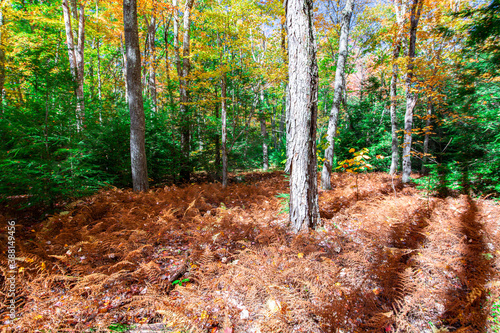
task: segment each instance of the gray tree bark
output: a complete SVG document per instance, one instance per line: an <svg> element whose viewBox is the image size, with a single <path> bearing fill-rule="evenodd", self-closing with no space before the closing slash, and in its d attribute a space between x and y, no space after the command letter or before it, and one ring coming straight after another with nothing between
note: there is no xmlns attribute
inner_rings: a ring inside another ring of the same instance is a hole
<svg viewBox="0 0 500 333"><path fill-rule="evenodd" d="M178 17L177 0L173 0L174 12L174 40L175 58L179 80L180 102L181 128L181 148L183 157L183 161L181 161L180 176L183 181L189 181L191 172L191 166L189 154L190 150L190 115L188 105L189 101L188 82L188 77L190 70L190 38L191 12L194 5L194 0L186 0L183 16L183 35L182 58L182 63L180 56L180 51L178 35L179 31L179 21Z"/></svg>
<svg viewBox="0 0 500 333"><path fill-rule="evenodd" d="M148 45L149 61L149 65L148 88L148 92L150 97L152 101L152 111L157 113L157 96L156 73L156 49L155 45L156 23L156 17L152 13L151 19L148 25Z"/></svg>
<svg viewBox="0 0 500 333"><path fill-rule="evenodd" d="M215 167L216 177L220 177L221 175L221 136L218 134L216 134L215 139ZM220 116L219 108L219 104L215 102L215 118L218 120ZM215 97L217 100L218 96L217 87L215 87Z"/></svg>
<svg viewBox="0 0 500 333"><path fill-rule="evenodd" d="M397 86L398 72L399 70L397 62L400 55L402 45L401 36L401 29L403 29L406 9L406 5L404 1L399 0L394 3L395 8L397 29L395 33L395 42L393 52L393 56L392 73L390 87L390 106L391 128L391 135L392 139L391 146L392 154L390 170L390 175L396 174L399 161L399 145L397 133L398 129L397 122Z"/></svg>
<svg viewBox="0 0 500 333"><path fill-rule="evenodd" d="M268 135L266 125L265 115L264 108L264 91L261 87L260 94L261 112L259 117L260 127L262 139L263 161L263 169L264 171L268 171L269 167L268 146Z"/></svg>
<svg viewBox="0 0 500 333"><path fill-rule="evenodd" d="M221 77L221 120L222 126L221 140L222 145L221 149L222 155L222 186L226 188L228 181L228 163L227 140L227 114L226 91L226 77L225 72L222 72Z"/></svg>
<svg viewBox="0 0 500 333"><path fill-rule="evenodd" d="M426 124L425 133L423 145L423 154L421 172L424 173L426 172L426 168L425 164L427 163L428 157L429 137L431 130L431 120L433 112L434 106L432 100L429 96L428 101L427 107Z"/></svg>
<svg viewBox="0 0 500 333"><path fill-rule="evenodd" d="M84 63L85 31L85 27L84 6L80 4L79 9L80 13L79 13L78 36L78 41L76 53L77 79L77 112L80 116L81 121L81 125L83 125L85 115L84 94Z"/></svg>
<svg viewBox="0 0 500 333"><path fill-rule="evenodd" d="M287 168L290 173L290 221L293 231L296 232L319 225L319 218L317 178L316 136L317 126L318 73L313 17L313 0L287 0L286 5L286 17L288 37L289 89L289 108L287 122L287 149Z"/></svg>
<svg viewBox="0 0 500 333"><path fill-rule="evenodd" d="M333 105L330 115L327 133L328 146L325 151L321 180L323 189L327 190L331 190L331 176L334 152L336 134L337 130L338 116L340 105L342 101L342 93L345 88L343 77L345 69L345 65L348 54L348 39L350 23L354 6L354 0L347 0L342 16L341 29L339 44L339 54L337 64L334 87Z"/></svg>
<svg viewBox="0 0 500 333"><path fill-rule="evenodd" d="M268 145L267 141L268 137L266 125L265 116L264 114L261 114L259 119L260 123L261 134L263 142L262 141L263 157L263 170L266 171L269 169Z"/></svg>
<svg viewBox="0 0 500 333"><path fill-rule="evenodd" d="M173 98L172 85L170 77L170 72L169 53L168 32L169 32L170 24L172 16L169 16L168 22L166 19L164 30L165 56L165 63L167 82L167 86L169 101L169 105L173 115L174 107L174 102Z"/></svg>
<svg viewBox="0 0 500 333"><path fill-rule="evenodd" d="M77 100L76 113L76 119L77 131L81 131L83 124L84 114L85 110L84 105L84 91L83 87L84 81L84 44L85 34L84 27L85 23L84 14L84 8L82 4L80 7L80 11L78 29L78 43L75 49L74 39L71 22L71 16L69 6L67 0L62 0L63 16L65 25L66 37L70 67L70 70L74 79L77 84L76 93ZM74 13L75 17L78 17L76 11L76 5L74 8Z"/></svg>
<svg viewBox="0 0 500 333"><path fill-rule="evenodd" d="M406 84L406 107L404 133L403 154L403 169L402 182L407 184L410 180L411 168L411 150L412 138L413 116L413 112L417 102L418 95L413 86L414 71L414 63L416 43L416 33L419 20L423 4L423 0L413 0L410 15L410 32Z"/></svg>
<svg viewBox="0 0 500 333"><path fill-rule="evenodd" d="M145 146L145 119L143 103L141 75L141 61L139 45L137 17L137 5L136 0L123 0L124 31L127 60L127 78L128 100L130 115L130 138L131 164L133 187L133 191L147 191L149 187Z"/></svg>
<svg viewBox="0 0 500 333"><path fill-rule="evenodd" d="M125 95L126 103L128 103L128 89L127 70L127 58L126 53L125 46L122 40L122 35L120 35L120 48L122 55L123 66L122 69L122 73L125 84Z"/></svg>

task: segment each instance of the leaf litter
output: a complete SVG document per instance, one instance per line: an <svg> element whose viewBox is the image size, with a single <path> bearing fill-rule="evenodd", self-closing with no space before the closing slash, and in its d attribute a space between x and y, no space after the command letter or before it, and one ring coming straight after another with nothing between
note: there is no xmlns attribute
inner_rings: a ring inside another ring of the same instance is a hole
<svg viewBox="0 0 500 333"><path fill-rule="evenodd" d="M43 331L108 331L112 324L140 324L157 323L169 331L220 332L433 332L437 330L463 332L493 332L490 310L499 293L500 210L498 204L490 200L474 200L465 195L443 198L427 198L412 187L405 187L384 173L359 174L357 190L355 175L340 173L332 175L332 191L320 191L319 201L322 224L318 229L296 235L288 231L288 216L283 210L287 183L282 172L245 174L245 183L233 183L224 190L219 183L200 182L183 187L169 186L142 193L119 189L106 190L86 199L68 205L66 210L35 225L20 229L16 239L18 266L16 277L18 319L8 324L4 302L0 308L3 331L30 332ZM6 278L7 256L4 252L0 255L2 287ZM2 233L2 243L6 244L6 233Z"/></svg>

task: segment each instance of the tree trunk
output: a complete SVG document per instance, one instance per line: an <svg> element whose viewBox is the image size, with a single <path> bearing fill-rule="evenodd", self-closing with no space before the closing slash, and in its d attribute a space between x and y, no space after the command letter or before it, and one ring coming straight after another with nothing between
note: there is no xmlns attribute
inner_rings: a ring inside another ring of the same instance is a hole
<svg viewBox="0 0 500 333"><path fill-rule="evenodd" d="M148 38L149 62L149 70L148 87L148 91L152 101L152 111L157 113L157 98L156 75L156 54L155 43L156 23L156 19L153 13L150 22L148 26Z"/></svg>
<svg viewBox="0 0 500 333"><path fill-rule="evenodd" d="M221 75L221 114L222 132L221 136L222 146L222 186L226 188L228 181L228 169L227 134L227 115L226 92L226 76L224 72Z"/></svg>
<svg viewBox="0 0 500 333"><path fill-rule="evenodd" d="M261 86L260 89L260 98L261 106L260 104L261 111L259 119L262 139L263 159L263 169L264 171L268 171L269 167L268 146L268 136L267 132L265 116L264 107L264 91Z"/></svg>
<svg viewBox="0 0 500 333"><path fill-rule="evenodd" d="M124 28L126 52L127 56L127 74L128 100L130 115L130 141L131 163L133 186L133 191L147 191L149 187L145 146L145 120L142 91L141 76L141 62L139 44L137 18L137 5L136 0L123 0L123 6Z"/></svg>
<svg viewBox="0 0 500 333"><path fill-rule="evenodd" d="M173 0L174 12L174 43L176 64L179 78L180 101L181 131L181 149L183 157L180 168L180 179L186 182L189 181L191 172L190 154L190 115L188 105L189 101L188 82L188 77L190 70L190 37L191 15L191 11L194 5L194 0L186 0L183 17L183 40L182 61L181 63L180 55L178 35L179 34L177 0Z"/></svg>
<svg viewBox="0 0 500 333"><path fill-rule="evenodd" d="M399 67L397 63L401 50L402 43L401 38L401 30L404 26L404 18L406 10L406 4L404 2L400 3L395 3L396 23L396 29L394 38L395 42L393 53L392 73L390 87L390 106L391 128L391 135L392 139L391 146L392 154L390 170L390 175L396 174L399 161L399 145L397 133L398 129L397 122L397 83Z"/></svg>
<svg viewBox="0 0 500 333"><path fill-rule="evenodd" d="M171 15L168 20L169 21L165 20L166 21L164 33L165 51L165 66L166 70L167 86L169 101L171 111L173 115L174 109L174 103L170 73L169 52L168 33L170 25L171 19Z"/></svg>
<svg viewBox="0 0 500 333"><path fill-rule="evenodd" d="M77 89L76 93L77 97L77 115L79 115L80 121L80 125L83 126L84 119L85 115L84 94L84 67L85 27L84 6L80 5L79 21L78 28L78 41L76 53L77 81Z"/></svg>
<svg viewBox="0 0 500 333"><path fill-rule="evenodd" d="M410 33L407 70L406 83L406 107L404 132L403 155L403 171L402 182L407 184L410 180L411 168L411 152L412 136L413 116L413 112L417 102L418 94L414 91L416 87L413 87L415 49L417 28L423 4L423 0L413 0L410 16Z"/></svg>
<svg viewBox="0 0 500 333"><path fill-rule="evenodd" d="M268 145L267 142L268 137L266 125L265 116L264 114L261 114L260 119L259 118L260 124L261 134L263 142L262 141L263 155L263 170L266 171L269 169Z"/></svg>
<svg viewBox="0 0 500 333"><path fill-rule="evenodd" d="M128 103L128 88L127 69L127 58L126 54L125 47L122 40L122 36L120 34L120 43L123 62L122 73L125 84L125 91L126 91L125 95L126 103Z"/></svg>
<svg viewBox="0 0 500 333"><path fill-rule="evenodd" d="M421 172L424 173L427 171L425 164L427 163L428 157L429 135L431 131L431 120L434 106L431 98L428 99L426 122L425 133L423 147L423 156L422 163Z"/></svg>
<svg viewBox="0 0 500 333"><path fill-rule="evenodd" d="M277 114L277 109L275 105L273 107L273 111L271 119L271 129L273 144L273 148L276 153L278 149L278 139L277 137L278 131L276 127L277 120L276 120L278 115Z"/></svg>
<svg viewBox="0 0 500 333"><path fill-rule="evenodd" d="M318 82L318 68L316 60L316 50L313 17L313 0L288 0L286 3L288 35L289 89L289 109L287 123L288 138L287 169L290 173L290 224L295 233L310 227L315 227L319 222L318 194L317 189L317 168L316 145Z"/></svg>
<svg viewBox="0 0 500 333"><path fill-rule="evenodd" d="M98 39L97 42L97 69L98 89L99 111L99 122L102 123L102 86L101 73L100 44L100 39Z"/></svg>
<svg viewBox="0 0 500 333"><path fill-rule="evenodd" d="M397 88L398 66L396 62L399 56L401 45L398 43L395 47L393 53L393 57L392 74L390 86L390 109L391 125L391 129L392 143L391 141L392 156L390 170L389 174L393 175L396 173L398 164L399 156L398 150L399 146L397 134L398 129L397 124L397 115L396 111L397 103Z"/></svg>
<svg viewBox="0 0 500 333"><path fill-rule="evenodd" d="M322 188L326 190L331 190L331 176L334 152L335 139L337 130L338 115L341 102L342 102L342 94L345 87L343 78L348 52L348 42L349 28L352 14L354 7L354 0L347 0L342 16L341 29L339 45L339 54L337 64L334 87L334 91L333 104L330 116L327 133L327 139L328 145L325 151L323 168L322 171Z"/></svg>
<svg viewBox="0 0 500 333"><path fill-rule="evenodd" d="M71 16L67 0L62 0L63 15L65 26L66 36L66 40L68 51L70 70L74 80L77 84L76 93L77 100L76 113L76 124L78 133L81 130L84 110L83 99L83 55L84 33L84 25L83 6L81 6L81 15L79 23L78 36L78 48L76 51L75 48L73 33L71 22Z"/></svg>
<svg viewBox="0 0 500 333"><path fill-rule="evenodd" d="M287 93L286 93L288 84L287 86L286 84L285 91L285 95L283 98L283 104L281 110L280 122L279 129L279 139L280 145L282 145L286 138L286 121L287 97Z"/></svg>
<svg viewBox="0 0 500 333"><path fill-rule="evenodd" d="M216 132L215 141L215 166L216 176L217 178L221 176L221 147L220 140L221 136L217 133ZM216 103L215 106L215 118L218 120L220 116L219 107L218 103ZM218 96L217 89L218 88L215 88L215 96L216 100ZM221 84L222 86L222 81Z"/></svg>

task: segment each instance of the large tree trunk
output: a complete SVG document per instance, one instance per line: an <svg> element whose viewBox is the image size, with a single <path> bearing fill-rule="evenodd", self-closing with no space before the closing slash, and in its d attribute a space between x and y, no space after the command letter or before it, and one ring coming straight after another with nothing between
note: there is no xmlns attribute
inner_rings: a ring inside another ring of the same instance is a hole
<svg viewBox="0 0 500 333"><path fill-rule="evenodd" d="M130 139L131 163L133 186L134 191L147 191L149 187L145 146L145 120L142 91L141 76L141 63L138 34L137 15L137 5L136 0L123 0L123 6L124 28L126 52L127 56L127 74L128 100L130 115Z"/></svg>
<svg viewBox="0 0 500 333"><path fill-rule="evenodd" d="M177 0L173 0L174 12L174 38L175 58L179 80L180 100L181 132L181 148L183 157L180 168L180 179L186 182L189 181L191 172L191 166L189 154L190 152L190 115L188 105L189 101L188 82L188 77L190 70L190 37L191 15L191 11L194 5L194 0L186 0L183 16L183 36L182 63L180 56L180 50L178 37L179 29Z"/></svg>
<svg viewBox="0 0 500 333"><path fill-rule="evenodd" d="M296 232L311 227L315 227L319 222L319 216L317 182L317 168L316 145L318 82L318 68L316 60L316 50L313 17L313 0L288 0L286 3L288 35L289 89L289 109L287 123L288 136L287 169L290 173L290 221L292 229Z"/></svg>
<svg viewBox="0 0 500 333"><path fill-rule="evenodd" d="M414 66L416 35L417 28L423 4L423 0L413 0L410 16L410 33L407 70L406 85L407 92L406 93L406 107L404 132L403 155L403 169L402 182L407 184L410 180L411 168L411 150L412 138L413 116L413 112L417 102L418 95L413 84L414 71Z"/></svg>
<svg viewBox="0 0 500 333"><path fill-rule="evenodd" d="M342 94L345 87L343 78L348 52L348 42L349 28L352 14L354 7L354 0L347 0L342 16L341 29L339 45L339 54L337 64L334 87L333 105L330 115L327 133L328 148L326 148L324 158L325 158L322 171L322 188L326 190L331 190L331 176L334 152L335 139L337 130L338 116L340 105L342 101Z"/></svg>

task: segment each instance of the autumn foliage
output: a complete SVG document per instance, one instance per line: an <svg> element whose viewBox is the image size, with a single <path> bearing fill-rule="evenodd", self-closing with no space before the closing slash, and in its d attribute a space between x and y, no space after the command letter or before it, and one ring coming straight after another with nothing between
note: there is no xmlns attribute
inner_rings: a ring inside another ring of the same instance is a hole
<svg viewBox="0 0 500 333"><path fill-rule="evenodd" d="M113 323L161 323L175 331L191 329L200 332L307 332L420 332L431 329L429 324L462 332L484 332L489 324L488 315L495 295L499 294L499 261L498 257L500 212L498 205L488 200L473 200L467 196L441 199L427 198L412 188L401 186L398 180L381 173L358 175L359 194L356 200L355 174L334 174L332 178L333 190L320 192L319 203L323 226L316 230L296 235L290 233L278 194L286 192L287 184L282 172L269 173L247 173L224 189L217 183L201 182L183 187L169 186L141 193L118 189L108 190L68 205L65 210L33 226L18 224L18 299L19 319L13 326L3 326L3 331L32 332L38 329L81 332L93 328L105 330ZM2 287L5 276L6 257L4 252L0 257ZM10 213L4 210L0 219L10 218Z"/></svg>

